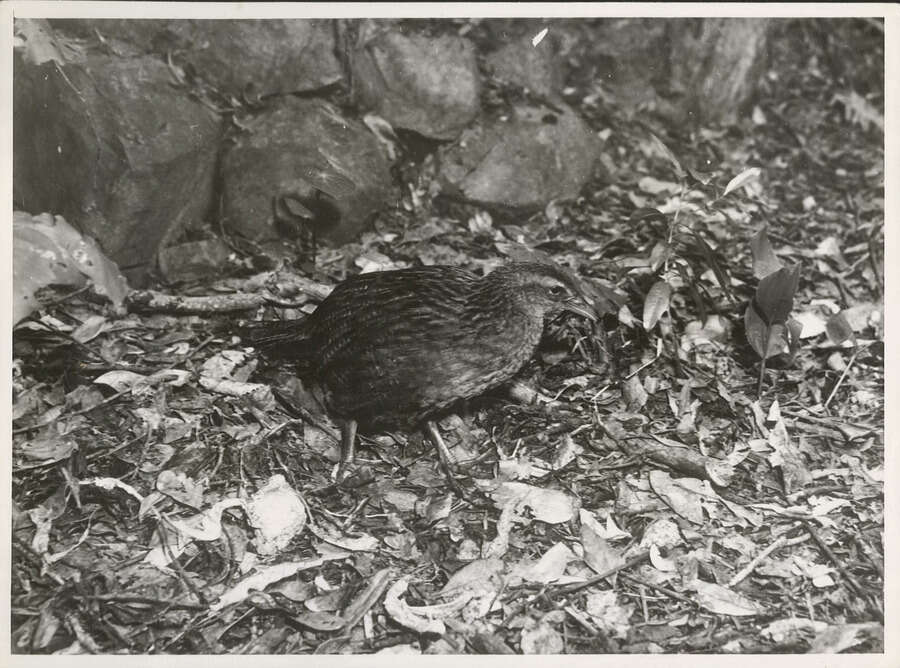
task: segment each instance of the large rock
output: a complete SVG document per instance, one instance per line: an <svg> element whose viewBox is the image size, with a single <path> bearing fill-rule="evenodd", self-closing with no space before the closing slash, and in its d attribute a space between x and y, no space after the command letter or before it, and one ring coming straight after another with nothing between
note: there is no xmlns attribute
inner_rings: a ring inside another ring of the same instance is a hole
<svg viewBox="0 0 900 668"><path fill-rule="evenodd" d="M599 155L600 140L572 110L560 103L561 114L542 106L517 106L510 118L487 120L466 130L455 144L441 151L439 175L446 194L479 204L517 209L532 209L542 207L551 200L574 198L592 175L595 161Z"/></svg>
<svg viewBox="0 0 900 668"><path fill-rule="evenodd" d="M175 63L181 66L190 65L197 75L223 93L239 96L250 83L259 95L311 91L338 82L344 74L336 57L333 22L329 20L302 19L238 20L211 20L55 19L50 22L55 29L99 41L98 34L111 43L119 42L145 53L152 53L164 59L170 52Z"/></svg>
<svg viewBox="0 0 900 668"><path fill-rule="evenodd" d="M552 99L557 98L563 89L565 74L564 64L559 55L559 39L554 31L550 31L536 46L532 41L532 36L525 36L508 42L486 56L485 60L488 67L496 77L513 84L521 86L540 96Z"/></svg>
<svg viewBox="0 0 900 668"><path fill-rule="evenodd" d="M390 192L390 165L379 142L362 123L343 117L334 106L320 100L306 100L288 97L250 122L250 130L240 136L224 154L222 162L222 220L229 228L255 240L275 239L279 235L275 222L273 202L280 198L290 197L294 211L309 224L318 236L336 243L346 242L358 234L374 213L380 210L388 200Z"/></svg>
<svg viewBox="0 0 900 668"><path fill-rule="evenodd" d="M204 280L220 276L226 265L232 250L219 237L197 241L187 242L159 249L159 268L163 278L170 284L187 281Z"/></svg>
<svg viewBox="0 0 900 668"><path fill-rule="evenodd" d="M397 28L377 25L367 28L369 35L361 40L362 46L352 51L351 60L354 99L364 108L370 109L396 127L411 130L430 138L448 140L456 138L464 127L475 118L479 111L480 82L475 50L472 44L463 38L452 36L430 37L418 34L404 35Z"/></svg>
<svg viewBox="0 0 900 668"><path fill-rule="evenodd" d="M126 56L133 55L151 55L163 56L178 47L176 36L167 29L171 21L167 19L93 19L71 18L53 18L46 21L57 35L64 38L74 37L84 40L82 46L87 49L105 50L112 55Z"/></svg>
<svg viewBox="0 0 900 668"><path fill-rule="evenodd" d="M98 241L105 252L137 283L150 266L163 239L204 218L211 205L215 161L222 121L212 112L173 88L166 64L151 58L125 60L96 55L62 65L49 61L37 64L17 49L14 76L14 200L19 208L33 212L49 211L61 215Z"/></svg>

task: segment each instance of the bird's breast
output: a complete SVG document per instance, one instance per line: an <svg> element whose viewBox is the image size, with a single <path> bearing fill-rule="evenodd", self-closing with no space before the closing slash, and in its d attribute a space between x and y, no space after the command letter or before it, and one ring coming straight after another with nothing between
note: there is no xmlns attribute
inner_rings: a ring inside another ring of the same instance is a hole
<svg viewBox="0 0 900 668"><path fill-rule="evenodd" d="M535 322L524 314L510 312L498 317L471 320L451 318L444 322L408 320L395 326L382 320L378 332L353 333L360 337L340 355L331 357L320 369L319 376L326 390L329 409L338 416L382 423L419 421L431 413L440 412L459 400L472 398L511 379L531 358L541 338L543 322Z"/></svg>

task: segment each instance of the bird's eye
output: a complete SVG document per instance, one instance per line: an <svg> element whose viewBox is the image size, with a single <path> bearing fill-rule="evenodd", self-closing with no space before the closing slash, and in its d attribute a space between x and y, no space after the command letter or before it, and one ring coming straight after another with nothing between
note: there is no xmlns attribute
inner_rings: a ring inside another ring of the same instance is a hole
<svg viewBox="0 0 900 668"><path fill-rule="evenodd" d="M549 294L553 297L560 297L564 296L567 292L565 286L561 285L554 285L549 287Z"/></svg>

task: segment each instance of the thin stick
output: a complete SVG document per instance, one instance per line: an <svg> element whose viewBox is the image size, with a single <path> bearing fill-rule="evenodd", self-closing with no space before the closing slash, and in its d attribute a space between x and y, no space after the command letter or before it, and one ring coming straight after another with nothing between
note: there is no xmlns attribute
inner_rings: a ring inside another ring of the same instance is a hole
<svg viewBox="0 0 900 668"><path fill-rule="evenodd" d="M634 583L658 592L664 595L679 601L688 605L697 605L695 601L672 590L630 575L622 572L621 577ZM642 604L646 610L646 603L642 593Z"/></svg>
<svg viewBox="0 0 900 668"><path fill-rule="evenodd" d="M760 370L758 379L757 390L757 398L759 399L762 395L762 389L764 381L766 367L766 363L767 357L762 357L760 363Z"/></svg>
<svg viewBox="0 0 900 668"><path fill-rule="evenodd" d="M863 595L862 587L857 583L855 579L844 566L835 554L818 534L812 525L808 520L804 520L804 525L806 529L825 554L841 574L854 594L861 596Z"/></svg>
<svg viewBox="0 0 900 668"><path fill-rule="evenodd" d="M854 363L856 358L860 351L858 347L854 352L844 369L841 375L823 405L826 409L844 380L851 367Z"/></svg>
<svg viewBox="0 0 900 668"><path fill-rule="evenodd" d="M562 593L572 593L592 586L621 571L643 563L649 559L649 552L645 552L617 566L611 568L583 582L566 584L558 586L550 585Z"/></svg>
<svg viewBox="0 0 900 668"><path fill-rule="evenodd" d="M776 550L784 546L787 542L786 536L782 535L754 558L728 582L727 586L732 587L744 580L759 564L763 560Z"/></svg>

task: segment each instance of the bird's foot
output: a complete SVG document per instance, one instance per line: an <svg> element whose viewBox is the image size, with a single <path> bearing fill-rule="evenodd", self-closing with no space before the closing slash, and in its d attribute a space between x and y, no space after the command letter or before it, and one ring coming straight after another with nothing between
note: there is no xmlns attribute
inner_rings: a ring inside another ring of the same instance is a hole
<svg viewBox="0 0 900 668"><path fill-rule="evenodd" d="M352 462L341 461L336 470L334 476L335 484L342 485L346 480L350 478L352 474Z"/></svg>
<svg viewBox="0 0 900 668"><path fill-rule="evenodd" d="M457 462L447 447L434 421L428 421L425 425L425 433L434 445L438 453L441 466L447 480L449 486L458 497L471 505L478 506L479 504L471 499L469 495L462 487L459 482L458 475L466 467Z"/></svg>
<svg viewBox="0 0 900 668"><path fill-rule="evenodd" d="M374 475L371 468L365 465L361 466L356 466L350 462L342 462L338 467L334 475L334 484L343 489L352 489L361 487L374 481Z"/></svg>
<svg viewBox="0 0 900 668"><path fill-rule="evenodd" d="M541 392L533 386L518 380L508 387L507 393L510 398L517 403L524 405L541 405L553 402L554 398Z"/></svg>

